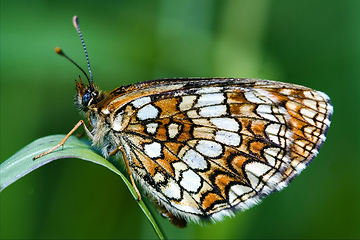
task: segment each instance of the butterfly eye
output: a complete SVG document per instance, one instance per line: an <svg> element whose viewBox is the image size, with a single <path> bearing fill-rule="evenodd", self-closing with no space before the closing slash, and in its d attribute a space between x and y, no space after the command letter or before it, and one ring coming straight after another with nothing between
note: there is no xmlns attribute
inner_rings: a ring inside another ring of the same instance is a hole
<svg viewBox="0 0 360 240"><path fill-rule="evenodd" d="M87 106L91 99L91 94L88 92L87 92L83 95L82 100L82 104L85 106Z"/></svg>

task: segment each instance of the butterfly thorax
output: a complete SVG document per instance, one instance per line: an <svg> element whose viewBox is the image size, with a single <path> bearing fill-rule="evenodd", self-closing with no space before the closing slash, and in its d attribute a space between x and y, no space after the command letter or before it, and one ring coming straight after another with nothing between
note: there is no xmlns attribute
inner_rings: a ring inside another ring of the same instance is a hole
<svg viewBox="0 0 360 240"><path fill-rule="evenodd" d="M98 90L98 87L91 83L89 85L85 85L79 77L79 81L76 81L76 87L75 104L79 110L87 115L89 123L91 127L91 135L89 136L92 140L94 146L100 146L104 149L113 149L114 147L112 142L108 140L110 138L106 135L109 135L110 128L107 120L107 116L103 116L104 114L100 111L109 94ZM109 150L103 151L104 156L109 156Z"/></svg>

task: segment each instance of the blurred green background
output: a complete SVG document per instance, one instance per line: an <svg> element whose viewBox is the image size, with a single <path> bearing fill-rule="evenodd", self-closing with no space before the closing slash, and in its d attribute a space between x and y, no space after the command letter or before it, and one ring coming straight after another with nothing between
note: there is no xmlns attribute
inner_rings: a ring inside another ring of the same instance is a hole
<svg viewBox="0 0 360 240"><path fill-rule="evenodd" d="M73 105L74 81L82 73L64 59L54 54L54 47L59 46L85 69L86 63L80 41L71 21L73 15L78 15L88 50L95 82L104 90L109 91L121 85L158 78L179 77L245 77L271 79L303 85L325 92L331 97L335 110L327 139L318 156L309 167L284 190L265 199L262 204L219 223L202 227L193 223L183 230L177 229L160 217L159 223L168 238L238 239L263 238L289 239L312 238L360 238L360 175L359 139L360 53L360 1L303 0L299 1L218 1L214 0L104 1L9 1L1 0L1 109L0 149L1 162L32 141L43 136L61 133L65 134L82 118ZM66 159L51 163L33 172L6 188L0 195L0 235L1 239L22 238L70 239L80 238L87 239L156 238L150 225L118 176L98 165L76 159Z"/></svg>

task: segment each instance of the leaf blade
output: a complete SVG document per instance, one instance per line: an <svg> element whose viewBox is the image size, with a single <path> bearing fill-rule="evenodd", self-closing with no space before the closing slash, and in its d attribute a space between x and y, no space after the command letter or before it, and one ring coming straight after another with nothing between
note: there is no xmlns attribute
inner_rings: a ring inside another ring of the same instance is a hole
<svg viewBox="0 0 360 240"><path fill-rule="evenodd" d="M77 158L95 163L103 166L120 176L130 191L135 200L138 198L135 190L132 185L125 176L119 169L120 163L117 167L97 153L91 148L90 142L71 136L67 140L63 146L48 154L40 158L33 160L34 157L58 144L66 135L52 135L38 139L21 149L7 160L0 164L0 192L12 183L29 173L42 166L55 160L67 158ZM150 222L159 238L160 239L165 239L158 225L143 201L137 203Z"/></svg>

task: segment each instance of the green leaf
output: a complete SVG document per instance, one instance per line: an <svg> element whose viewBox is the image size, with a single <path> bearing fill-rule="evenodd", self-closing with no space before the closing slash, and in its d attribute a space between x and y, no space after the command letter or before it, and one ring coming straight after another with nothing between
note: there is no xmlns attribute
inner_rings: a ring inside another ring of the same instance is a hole
<svg viewBox="0 0 360 240"><path fill-rule="evenodd" d="M124 175L120 172L120 164L116 162L112 163L104 158L93 150L90 143L86 140L80 139L74 136L70 136L63 146L57 149L51 153L35 160L32 159L41 153L50 149L60 142L66 135L52 135L34 141L19 151L0 165L0 191L1 191L12 183L34 170L50 162L58 159L73 158L77 158L95 163L103 166L107 168L120 176L130 191L135 200L138 197L135 190L132 185ZM159 238L160 239L165 239L159 227L143 201L142 200L138 202L139 206L150 222Z"/></svg>

